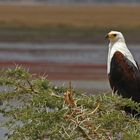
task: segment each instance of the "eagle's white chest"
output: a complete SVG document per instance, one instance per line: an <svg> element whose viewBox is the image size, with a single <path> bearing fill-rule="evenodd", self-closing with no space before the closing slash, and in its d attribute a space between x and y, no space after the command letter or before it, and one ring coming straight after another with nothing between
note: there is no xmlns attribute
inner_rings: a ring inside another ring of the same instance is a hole
<svg viewBox="0 0 140 140"><path fill-rule="evenodd" d="M125 57L131 61L136 67L137 69L137 65L131 53L128 49L125 43L123 42L116 42L115 44L111 44L110 42L109 47L108 55L107 66L107 72L109 75L110 71L111 66L110 68L112 58L115 52L117 51L121 52L124 56Z"/></svg>

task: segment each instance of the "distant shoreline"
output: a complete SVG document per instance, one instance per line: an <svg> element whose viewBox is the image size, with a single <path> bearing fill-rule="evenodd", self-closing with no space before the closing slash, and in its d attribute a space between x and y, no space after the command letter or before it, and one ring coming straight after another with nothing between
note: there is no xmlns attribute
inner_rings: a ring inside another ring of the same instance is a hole
<svg viewBox="0 0 140 140"><path fill-rule="evenodd" d="M108 29L102 28L103 29L97 28L90 28L84 29L86 28L60 27L56 27L50 26L52 27L36 29L22 27L20 28L8 28L8 29L0 27L0 42L19 42L38 43L79 43L98 44L104 44L108 41L105 40L105 35L112 29ZM124 34L125 38L127 43L136 44L140 44L140 30L133 29L129 30L121 29L117 29L120 31Z"/></svg>
<svg viewBox="0 0 140 140"><path fill-rule="evenodd" d="M121 31L124 35L128 43L136 44L140 44L140 15L139 17L140 10L140 6L118 5L109 6L105 5L69 5L71 6L65 5L23 5L0 5L0 42L32 42L43 43L50 42L48 43L59 42L89 43L98 43L102 44L105 43L104 36L111 30L117 30Z"/></svg>

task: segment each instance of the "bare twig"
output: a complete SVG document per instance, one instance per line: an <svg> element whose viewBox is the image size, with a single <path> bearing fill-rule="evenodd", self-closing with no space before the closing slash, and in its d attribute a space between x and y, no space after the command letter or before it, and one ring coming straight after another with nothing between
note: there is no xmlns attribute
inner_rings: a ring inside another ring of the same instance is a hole
<svg viewBox="0 0 140 140"><path fill-rule="evenodd" d="M92 140L92 139L85 131L79 124L78 127L78 128L81 133L82 133L83 137L87 139L88 140Z"/></svg>
<svg viewBox="0 0 140 140"><path fill-rule="evenodd" d="M96 107L93 111L86 115L88 116L94 114L97 110L99 108L100 104L98 103Z"/></svg>

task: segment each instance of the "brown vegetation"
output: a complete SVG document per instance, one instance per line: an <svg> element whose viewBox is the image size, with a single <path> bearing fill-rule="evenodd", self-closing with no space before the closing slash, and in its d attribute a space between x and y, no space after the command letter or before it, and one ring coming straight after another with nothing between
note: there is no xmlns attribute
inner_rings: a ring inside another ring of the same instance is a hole
<svg viewBox="0 0 140 140"><path fill-rule="evenodd" d="M139 15L140 11L140 7L138 6L86 6L48 6L44 5L38 6L13 6L1 5L0 8L0 24L5 25L19 25L32 27L37 26L45 26L46 24L53 25L65 25L83 26L87 27L91 26L96 27L96 26L103 27L121 27L119 26L128 27L136 27L140 26L140 17Z"/></svg>

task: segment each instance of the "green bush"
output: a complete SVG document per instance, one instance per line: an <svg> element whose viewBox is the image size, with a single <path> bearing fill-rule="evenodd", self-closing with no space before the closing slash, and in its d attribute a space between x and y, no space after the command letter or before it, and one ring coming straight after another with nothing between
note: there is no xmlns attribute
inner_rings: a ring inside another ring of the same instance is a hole
<svg viewBox="0 0 140 140"><path fill-rule="evenodd" d="M0 83L1 87L0 99L3 104L0 108L1 113L7 118L7 121L0 125L2 126L4 125L9 128L8 138L12 140L45 140L43 139L50 140L88 140L129 140L140 140L140 123L139 118L134 117L130 114L126 114L122 107L127 105L138 110L140 110L138 103L135 103L129 99L124 99L119 96L112 94L108 93L104 93L99 95L95 95L89 96L75 91L71 88L57 87L47 80L46 78L31 74L22 68L17 67L13 70L9 69L9 70L1 72Z"/></svg>

